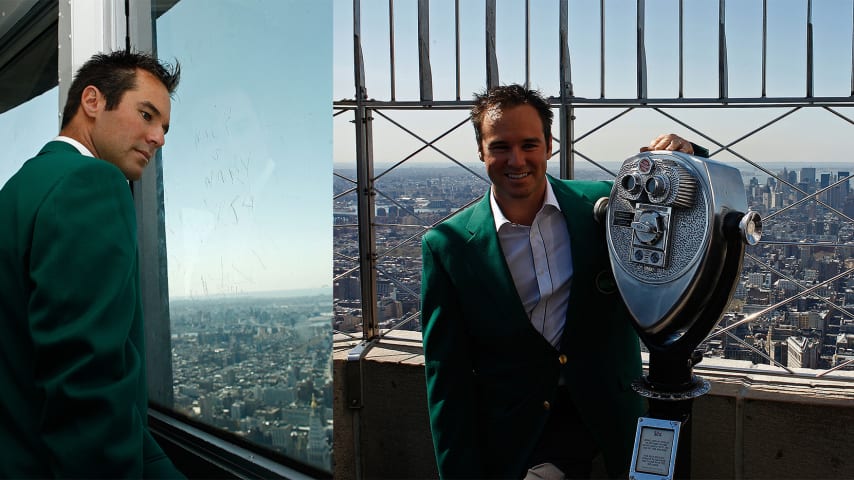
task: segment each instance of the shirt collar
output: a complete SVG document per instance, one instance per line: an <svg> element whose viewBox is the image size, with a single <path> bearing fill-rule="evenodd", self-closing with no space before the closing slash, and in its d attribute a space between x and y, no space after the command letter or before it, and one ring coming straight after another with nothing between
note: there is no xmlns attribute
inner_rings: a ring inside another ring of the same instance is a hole
<svg viewBox="0 0 854 480"><path fill-rule="evenodd" d="M490 186L490 204L491 204L496 231L498 231L504 225L512 222L506 218L499 206L495 198L494 190ZM562 211L553 190L551 183L547 179L546 184L546 192L544 202L538 213L542 211L548 205L553 207L558 211Z"/></svg>
<svg viewBox="0 0 854 480"><path fill-rule="evenodd" d="M60 135L55 138L54 141L61 141L69 144L73 146L78 150L80 154L85 156L94 157L94 156L83 144L76 140L70 137Z"/></svg>

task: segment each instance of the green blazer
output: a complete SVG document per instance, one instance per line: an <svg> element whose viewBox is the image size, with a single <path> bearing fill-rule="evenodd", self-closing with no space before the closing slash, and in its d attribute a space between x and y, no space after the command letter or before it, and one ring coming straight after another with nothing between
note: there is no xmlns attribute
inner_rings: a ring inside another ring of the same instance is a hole
<svg viewBox="0 0 854 480"><path fill-rule="evenodd" d="M549 414L546 402L553 403L561 372L569 385L572 400L601 448L610 475L618 475L628 470L637 418L644 412L644 401L631 390L631 382L642 375L638 340L611 274L604 227L596 223L591 212L596 199L610 194L611 182L563 181L549 177L569 229L574 272L565 327L559 352L531 324L514 285L501 250L487 193L482 200L423 235L422 320L429 415L439 471L442 478L522 478L528 460Z"/></svg>
<svg viewBox="0 0 854 480"><path fill-rule="evenodd" d="M0 478L91 477L129 478L150 477L182 478L147 430L147 397L135 212L128 184L120 170L106 161L84 156L68 143L56 141L48 143L35 158L30 159L0 192L0 380Z"/></svg>

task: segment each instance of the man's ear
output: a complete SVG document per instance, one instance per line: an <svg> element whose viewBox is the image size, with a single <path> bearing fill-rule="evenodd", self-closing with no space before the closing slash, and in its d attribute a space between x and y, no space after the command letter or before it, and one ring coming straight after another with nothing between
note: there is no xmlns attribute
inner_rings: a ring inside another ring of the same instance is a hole
<svg viewBox="0 0 854 480"><path fill-rule="evenodd" d="M100 108L101 110L105 103L105 99L97 87L90 85L85 87L81 95L80 107L83 111L86 117L95 117Z"/></svg>

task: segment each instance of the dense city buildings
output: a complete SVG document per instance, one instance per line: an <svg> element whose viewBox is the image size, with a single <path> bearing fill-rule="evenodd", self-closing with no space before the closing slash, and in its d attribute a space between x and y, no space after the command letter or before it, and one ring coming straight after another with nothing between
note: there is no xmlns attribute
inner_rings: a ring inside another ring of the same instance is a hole
<svg viewBox="0 0 854 480"><path fill-rule="evenodd" d="M741 170L749 206L763 216L764 230L761 244L747 248L742 274L732 301L718 328L734 324L750 315L773 307L767 312L720 335L713 335L701 346L706 356L779 364L786 367L829 369L854 359L854 275L841 275L854 267L854 201L847 163L799 168L798 164L773 167L774 176L750 167ZM421 263L420 240L423 230L479 199L488 186L488 182L457 166L437 167L413 165L384 174L376 184L375 238L377 249L379 327L420 330L419 305ZM357 332L361 331L360 288L358 274L358 236L355 193L345 193L353 186L343 178L355 178L355 172L339 166L335 185L334 282L335 311L333 324L338 332ZM610 175L592 167L588 170L577 170L577 178L609 180ZM479 171L481 165L471 165L472 171ZM844 367L854 369L854 362Z"/></svg>
<svg viewBox="0 0 854 480"><path fill-rule="evenodd" d="M330 327L332 306L329 291L317 295L301 297L273 296L250 296L171 300L172 342L175 410L194 420L234 433L254 443L331 472L332 438L332 376L331 369L332 337Z"/></svg>

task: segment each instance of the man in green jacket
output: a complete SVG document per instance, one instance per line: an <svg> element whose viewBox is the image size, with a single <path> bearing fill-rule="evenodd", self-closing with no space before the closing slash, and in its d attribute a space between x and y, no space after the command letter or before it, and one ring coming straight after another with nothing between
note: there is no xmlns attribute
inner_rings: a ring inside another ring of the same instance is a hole
<svg viewBox="0 0 854 480"><path fill-rule="evenodd" d="M551 107L538 93L517 85L498 87L476 96L472 114L479 154L493 185L483 199L423 235L422 320L429 414L439 472L443 478L579 478L590 476L593 458L601 452L610 475L624 475L628 468L637 416L643 413L644 401L631 390L631 382L642 375L638 340L611 274L604 227L594 222L593 203L610 193L611 182L563 181L546 175L546 163L551 155ZM641 150L678 150L694 154L694 145L671 133L659 137Z"/></svg>
<svg viewBox="0 0 854 480"><path fill-rule="evenodd" d="M23 165L0 191L0 385L0 477L183 478L148 432L144 334L139 283L136 218L128 180L137 180L163 143L170 121L171 98L180 78L180 66L165 66L149 55L124 51L94 56L79 69L70 87L59 136Z"/></svg>

